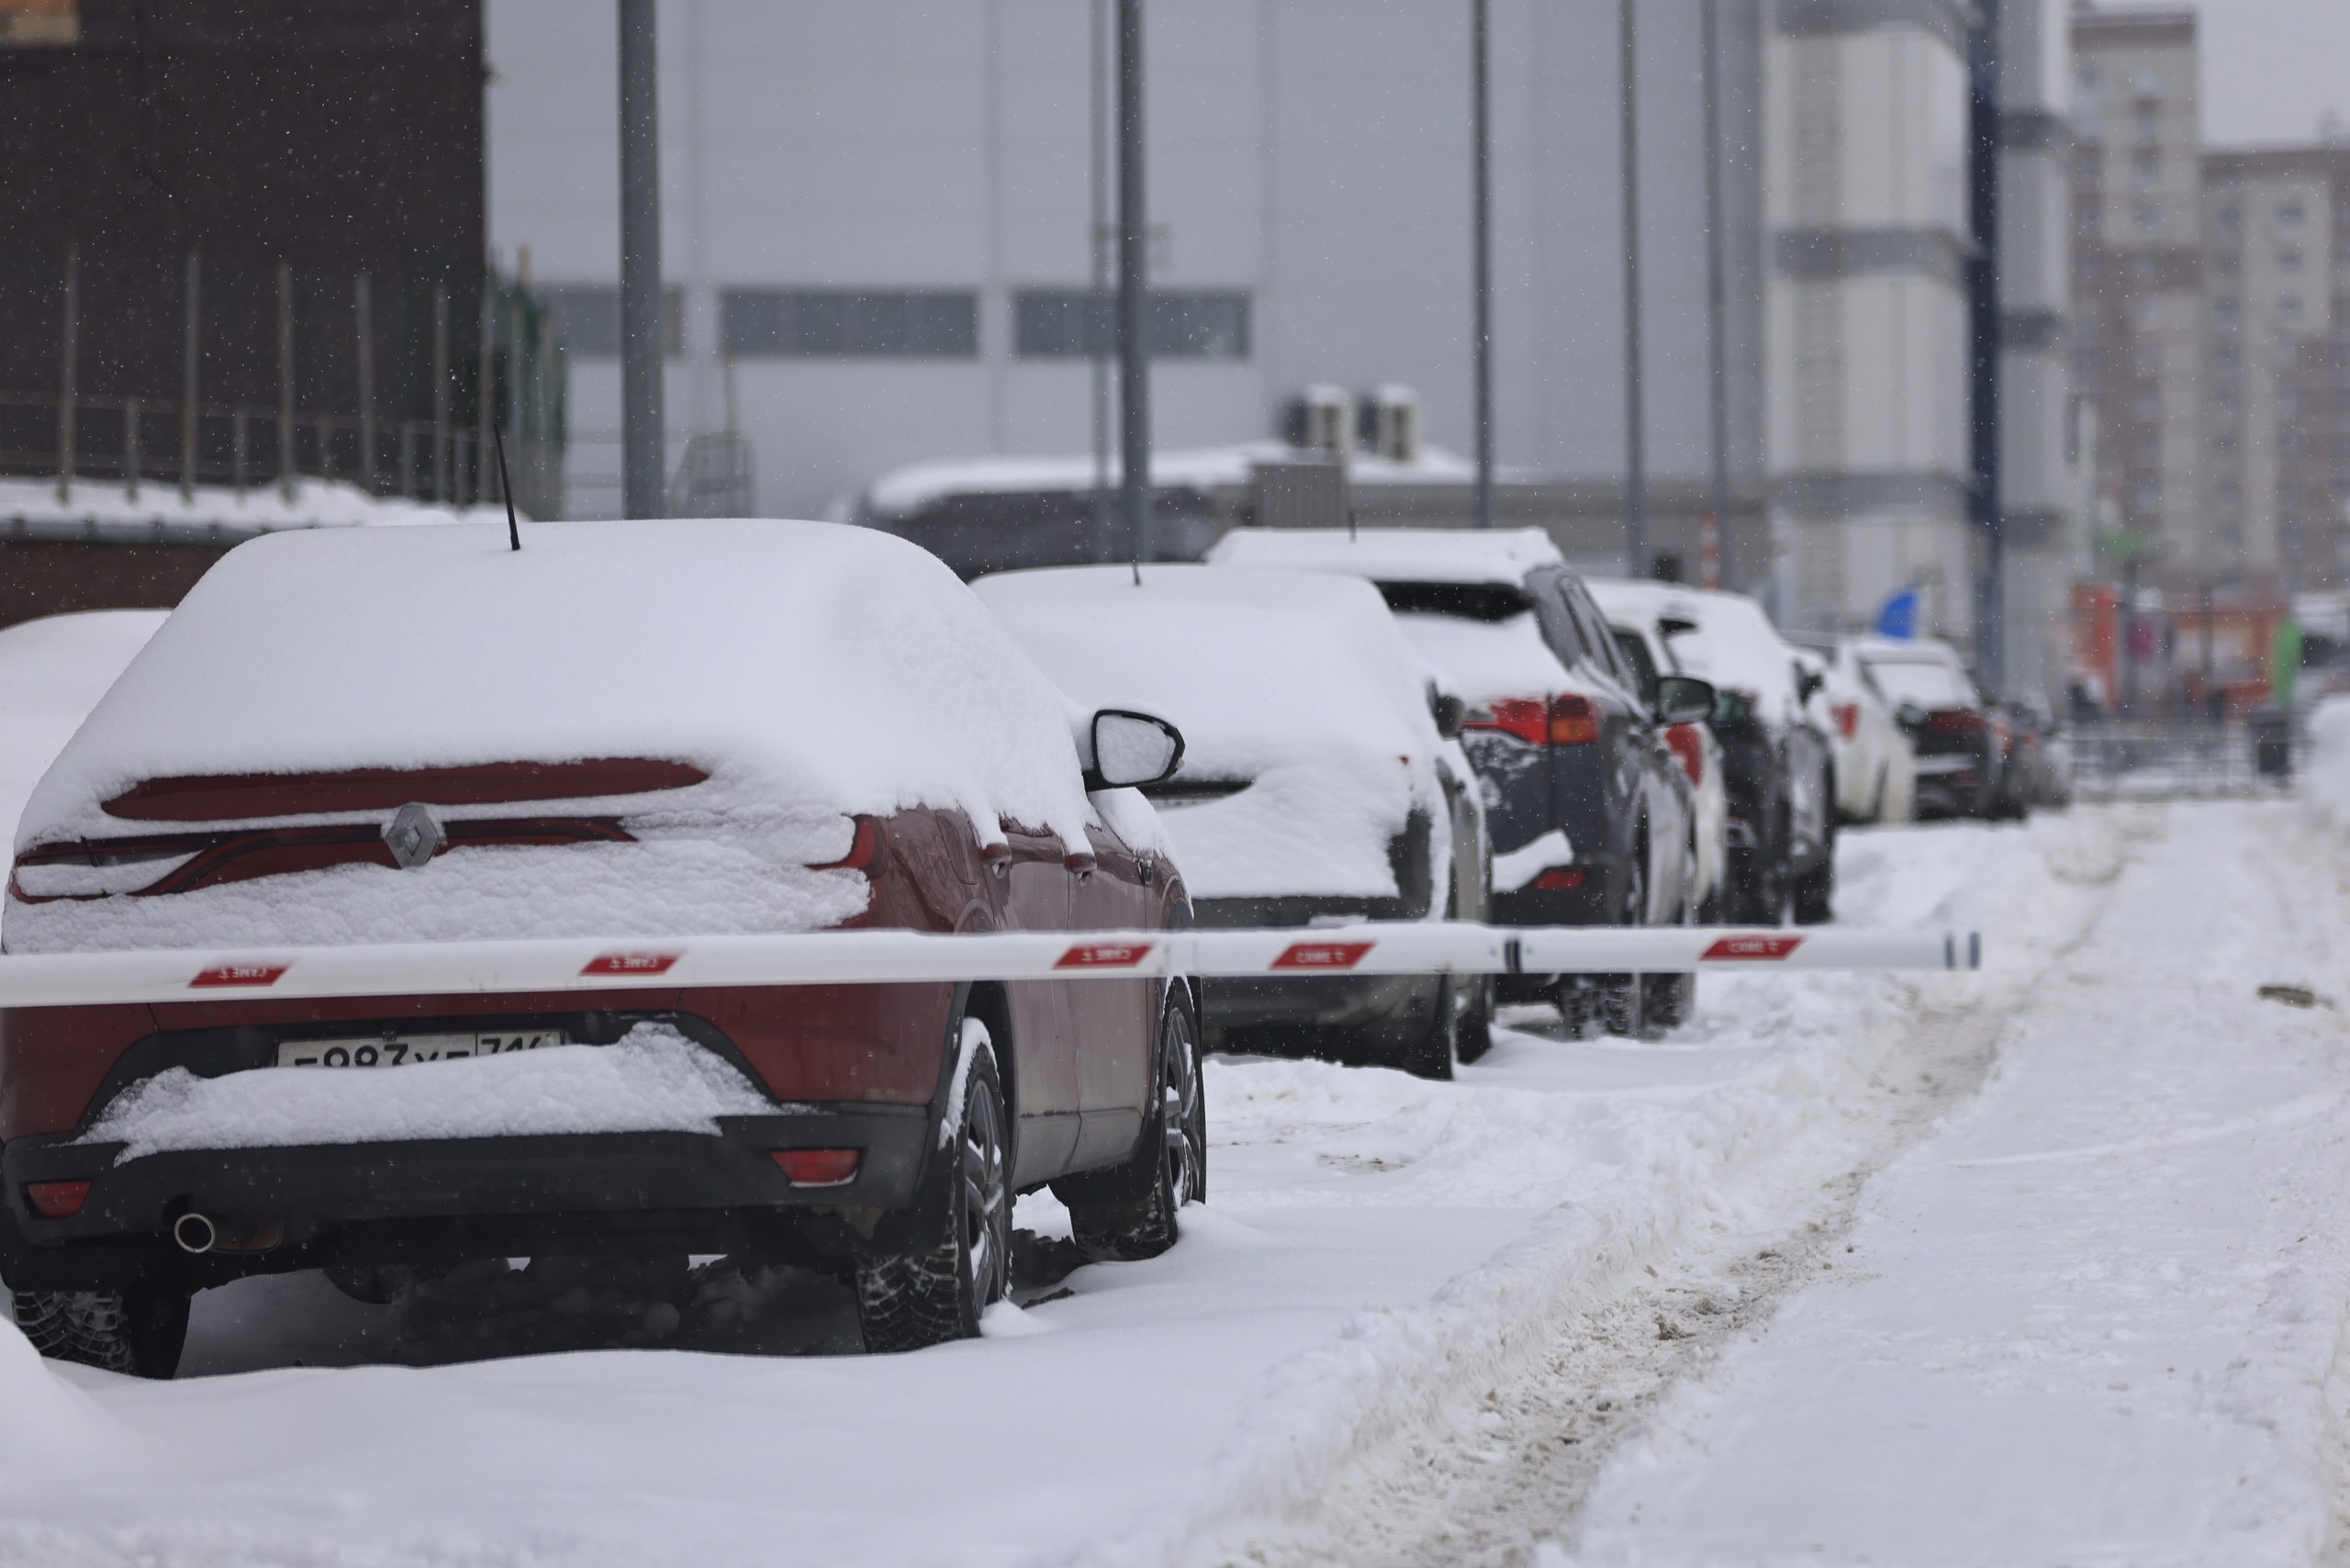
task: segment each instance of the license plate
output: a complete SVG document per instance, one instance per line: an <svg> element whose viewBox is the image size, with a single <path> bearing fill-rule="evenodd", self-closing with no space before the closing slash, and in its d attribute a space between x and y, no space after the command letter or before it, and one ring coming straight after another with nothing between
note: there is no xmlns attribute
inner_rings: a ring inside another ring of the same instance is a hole
<svg viewBox="0 0 2350 1568"><path fill-rule="evenodd" d="M276 1065L283 1067L379 1068L491 1056L568 1044L567 1037L558 1029L504 1032L453 1033L280 1042Z"/></svg>

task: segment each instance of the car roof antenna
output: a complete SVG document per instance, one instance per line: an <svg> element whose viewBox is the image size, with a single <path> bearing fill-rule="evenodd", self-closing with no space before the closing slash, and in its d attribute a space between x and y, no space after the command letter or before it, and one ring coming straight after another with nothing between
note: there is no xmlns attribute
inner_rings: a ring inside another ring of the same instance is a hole
<svg viewBox="0 0 2350 1568"><path fill-rule="evenodd" d="M1356 510L1350 506L1347 512L1348 533L1350 543L1358 543L1358 522Z"/></svg>
<svg viewBox="0 0 2350 1568"><path fill-rule="evenodd" d="M502 423L493 422L501 491L504 498L509 528L509 540L512 552L519 553L521 547L502 439Z"/></svg>

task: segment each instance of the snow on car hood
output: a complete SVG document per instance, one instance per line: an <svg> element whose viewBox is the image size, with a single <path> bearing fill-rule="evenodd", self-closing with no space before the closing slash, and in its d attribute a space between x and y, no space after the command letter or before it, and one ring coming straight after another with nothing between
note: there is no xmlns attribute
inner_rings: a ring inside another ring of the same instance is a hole
<svg viewBox="0 0 2350 1568"><path fill-rule="evenodd" d="M499 530L470 525L278 533L239 546L208 573L106 694L34 791L16 835L17 846L157 831L105 812L103 802L150 778L643 757L691 764L707 780L654 794L453 809L451 817L617 815L640 843L468 849L409 871L347 865L152 898L8 905L5 937L12 949L800 929L837 923L865 907L863 876L809 869L846 854L853 815L925 806L960 810L988 840L1010 819L1080 841L1094 812L1084 791L1066 701L949 570L921 548L870 530L793 521L525 523L519 554Z"/></svg>
<svg viewBox="0 0 2350 1568"><path fill-rule="evenodd" d="M1185 804L1160 801L1160 817L1191 893L1201 898L1298 895L1391 898L1398 893L1388 846L1416 808L1441 819L1435 762L1442 746L1427 706L1432 672L1405 642L1376 591L1366 583L1320 575L1161 564L1143 569L1139 587L1130 567L1080 567L1010 573L979 579L973 588L1041 666L1082 707L1143 707L1181 728L1187 743L1178 783L1247 782L1237 792Z"/></svg>
<svg viewBox="0 0 2350 1568"><path fill-rule="evenodd" d="M1685 622L1695 629L1663 633L1682 672L1747 696L1763 722L1781 730L1800 721L1804 712L1796 684L1797 652L1781 637L1759 604L1745 595L1611 579L1590 578L1585 584L1608 619L1658 625L1664 621Z"/></svg>

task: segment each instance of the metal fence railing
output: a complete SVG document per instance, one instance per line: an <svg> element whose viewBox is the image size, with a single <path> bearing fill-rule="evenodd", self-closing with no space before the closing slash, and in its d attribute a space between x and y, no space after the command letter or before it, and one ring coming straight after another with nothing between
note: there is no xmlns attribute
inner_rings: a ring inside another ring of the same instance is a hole
<svg viewBox="0 0 2350 1568"><path fill-rule="evenodd" d="M2290 774L2264 773L2259 767L2256 729L2243 722L2217 722L2202 720L2112 719L2076 722L2068 727L2075 798L2088 801L2244 798L2282 793L2290 787ZM2298 722L2290 730L2291 754L2297 760L2304 751Z"/></svg>

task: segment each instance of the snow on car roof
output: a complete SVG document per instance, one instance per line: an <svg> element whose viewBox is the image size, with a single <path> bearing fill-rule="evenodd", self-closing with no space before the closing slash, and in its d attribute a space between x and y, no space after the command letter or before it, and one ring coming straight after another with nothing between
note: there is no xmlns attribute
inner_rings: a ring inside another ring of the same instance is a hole
<svg viewBox="0 0 2350 1568"><path fill-rule="evenodd" d="M1214 565L1287 568L1346 574L1377 581L1521 584L1531 568L1563 561L1556 544L1543 529L1475 530L1377 528L1343 532L1334 529L1281 530L1244 527L1226 532L1205 558Z"/></svg>
<svg viewBox="0 0 2350 1568"><path fill-rule="evenodd" d="M1159 815L1192 895L1211 898L1292 894L1382 897L1397 892L1388 846L1416 807L1435 812L1435 756L1443 746L1427 705L1433 674L1405 641L1370 584L1325 575L1160 564L1135 572L1127 566L1052 568L983 577L973 587L1046 672L1082 705L1141 707L1176 722L1187 743L1179 778L1249 783L1228 798L1163 807Z"/></svg>
<svg viewBox="0 0 2350 1568"><path fill-rule="evenodd" d="M24 803L44 772L120 673L164 621L169 612L159 609L86 611L39 618L0 630L0 823L12 834Z"/></svg>
<svg viewBox="0 0 2350 1568"><path fill-rule="evenodd" d="M1091 490L1103 478L1091 455L1058 456L997 455L923 462L895 469L874 481L863 495L865 510L884 522L902 519L954 496ZM1255 465L1297 462L1303 454L1281 442L1264 441L1227 446L1153 452L1150 468L1154 488L1246 487ZM1416 462L1393 462L1371 454L1350 454L1347 478L1353 484L1461 484L1474 479L1474 466L1453 454L1426 445ZM1114 453L1109 459L1105 480L1113 487L1120 482L1122 462Z"/></svg>
<svg viewBox="0 0 2350 1568"><path fill-rule="evenodd" d="M1802 708L1796 679L1797 652L1783 638L1757 602L1746 595L1621 579L1588 578L1585 583L1602 611L1612 619L1642 620L1661 627L1665 621L1686 622L1694 630L1671 633L1667 639L1684 672L1748 696L1765 721L1780 724L1793 722Z"/></svg>
<svg viewBox="0 0 2350 1568"><path fill-rule="evenodd" d="M509 552L504 529L465 524L275 533L236 547L207 574L103 699L33 793L16 843L123 832L100 804L146 778L635 757L678 760L709 771L708 782L666 794L664 808L749 806L880 813L920 805L962 809L984 837L1009 817L1081 841L1089 811L1065 701L946 566L915 545L873 530L800 521L683 521L522 524L522 550Z"/></svg>

